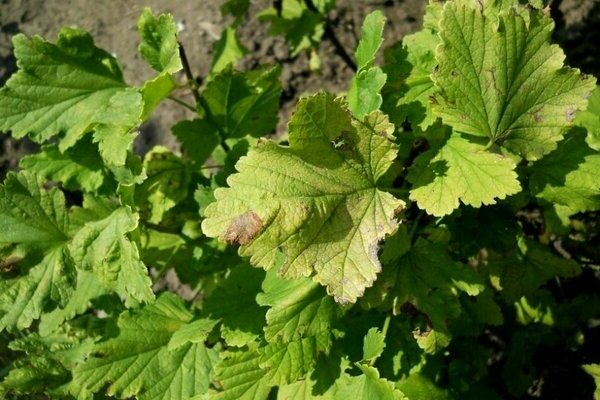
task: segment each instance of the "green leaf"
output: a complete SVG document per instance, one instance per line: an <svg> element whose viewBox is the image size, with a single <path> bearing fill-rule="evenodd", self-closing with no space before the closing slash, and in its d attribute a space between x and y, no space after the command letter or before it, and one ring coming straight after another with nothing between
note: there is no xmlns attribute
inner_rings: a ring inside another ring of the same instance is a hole
<svg viewBox="0 0 600 400"><path fill-rule="evenodd" d="M213 135L215 131L222 139L229 138L240 138L248 135L258 137L271 132L275 127L278 121L279 99L281 92L281 85L279 81L280 67L274 67L244 73L235 71L230 68L226 68L218 74L207 84L202 96L203 108L208 111L204 119L203 135Z"/></svg>
<svg viewBox="0 0 600 400"><path fill-rule="evenodd" d="M258 350L261 356L259 365L265 372L265 379L269 385L278 386L292 383L303 377L315 367L319 353L323 353L327 354L331 348L332 342L329 332L323 332L317 335L294 340L287 343L271 343Z"/></svg>
<svg viewBox="0 0 600 400"><path fill-rule="evenodd" d="M383 41L383 31L386 19L381 11L377 10L368 14L363 23L362 30L362 35L356 51L356 55L358 71L353 79L349 90L347 96L349 107L356 117L361 119L372 112L378 109L382 103L382 97L380 93L386 81L386 74L378 67L372 67L377 53Z"/></svg>
<svg viewBox="0 0 600 400"><path fill-rule="evenodd" d="M575 121L577 125L585 127L587 129L588 133L586 140L590 147L595 150L600 151L600 87L597 86L593 92L589 100L588 107L585 111L578 112Z"/></svg>
<svg viewBox="0 0 600 400"><path fill-rule="evenodd" d="M600 399L600 364L586 364L588 365L583 365L582 367L594 380L595 386L596 384L596 389L594 393L594 400L596 400Z"/></svg>
<svg viewBox="0 0 600 400"><path fill-rule="evenodd" d="M107 103L99 106L95 117L98 124L95 128L94 141L98 142L99 152L108 165L121 166L125 164L127 160L128 152L131 148L137 132L131 131L141 122L144 105L144 100L138 90L131 88L120 92L111 97ZM58 147L63 150L60 146L65 142L63 141Z"/></svg>
<svg viewBox="0 0 600 400"><path fill-rule="evenodd" d="M573 212L591 211L600 209L600 180L598 176L600 169L600 153L589 148L586 142L585 132L578 130L571 133L560 145L557 149L531 166L530 187L533 194L551 203L566 206Z"/></svg>
<svg viewBox="0 0 600 400"><path fill-rule="evenodd" d="M357 118L363 118L370 113L379 109L383 100L380 93L386 81L386 74L378 67L373 67L367 69L359 70L353 79L347 95L348 104L350 109Z"/></svg>
<svg viewBox="0 0 600 400"><path fill-rule="evenodd" d="M72 146L88 132L98 126L103 129L95 134L95 140L100 141L101 147L111 147L117 139L123 143L130 143L132 139L128 132L132 127L130 118L141 114L141 102L131 100L136 94L130 91L124 84L121 71L115 59L104 51L95 47L90 35L80 30L63 28L55 45L37 36L28 38L23 35L16 35L13 40L19 71L11 77L0 91L0 131L11 130L14 137L19 138L27 135L36 142L42 142L58 134L65 134L59 144L61 152ZM109 162L123 161L119 155L127 149L111 148L120 152L111 157L109 150L104 152ZM119 132L114 139L107 130ZM124 119L128 123L124 125L117 124ZM129 101L121 101L124 95Z"/></svg>
<svg viewBox="0 0 600 400"><path fill-rule="evenodd" d="M207 393L214 366L219 360L218 347L210 349L200 342L182 344L175 349L169 349L168 344L175 334L191 320L192 315L178 297L166 292L158 298L156 302L136 311L123 313L118 319L118 335L94 346L92 356L74 369L70 390L76 396L85 397L100 391L108 385L107 394L121 398L134 396L139 399L173 399L188 398Z"/></svg>
<svg viewBox="0 0 600 400"><path fill-rule="evenodd" d="M68 217L64 204L64 196L58 189L44 190L40 179L36 176L27 172L9 173L3 185L0 185L0 244L20 243L29 244L36 244L49 247L55 244L60 244L68 240Z"/></svg>
<svg viewBox="0 0 600 400"><path fill-rule="evenodd" d="M529 11L521 6L511 7L493 4L482 7L476 2L468 0L456 0L446 3L440 25L440 36L443 42L437 53L439 68L433 76L436 85L443 91L436 98L435 112L458 132L487 137L491 142L503 144L511 151L531 160L536 160L556 148L556 144L572 124L577 110L584 109L595 82L594 78L581 75L579 71L563 66L564 55L558 47L549 44L554 24L551 18L538 10Z"/></svg>
<svg viewBox="0 0 600 400"><path fill-rule="evenodd" d="M516 165L514 159L487 151L484 146L471 141L459 135L452 135L437 151L431 150L419 156L411 168L408 178L413 185L410 194L410 199L417 202L418 206L434 216L442 216L450 214L454 210L459 207L460 202L477 208L483 205L495 204L497 199L503 199L510 195L517 193L522 190L515 171Z"/></svg>
<svg viewBox="0 0 600 400"><path fill-rule="evenodd" d="M21 335L19 339L13 340L8 346L18 357L9 365L5 365L7 373L0 384L0 393L7 391L11 394L20 394L24 396L18 398L55 398L50 393L62 391L60 387L70 381L70 370L76 363L81 362L92 348L94 340L85 329L76 328L70 325L64 325L59 331L51 335L41 336L36 333Z"/></svg>
<svg viewBox="0 0 600 400"><path fill-rule="evenodd" d="M396 147L389 138L393 128L381 113L372 114L362 122L352 119L348 112L332 96L321 93L301 100L289 125L290 146L286 147L267 141L261 143L236 165L239 173L229 177L230 188L220 188L215 191L216 202L207 207L202 227L206 235L242 245L238 253L250 257L251 263L267 270L282 262L279 272L284 277L312 276L314 280L326 286L329 294L342 303L354 302L375 279L381 267L376 253L379 241L395 231L397 224L395 216L403 206L403 202L378 189L377 182L390 166L395 156Z"/></svg>
<svg viewBox="0 0 600 400"><path fill-rule="evenodd" d="M335 400L344 400L354 398L368 400L406 400L406 397L389 381L380 377L379 372L373 367L357 364L357 366L363 373L358 376L351 376L345 375L341 385L334 397Z"/></svg>
<svg viewBox="0 0 600 400"><path fill-rule="evenodd" d="M91 137L87 136L74 146L62 153L55 144L43 146L41 152L31 155L22 158L19 164L21 168L37 174L52 181L61 182L63 187L69 190L82 190L88 192L93 192L100 188L105 181L106 173L102 159L99 155L97 146L92 144Z"/></svg>
<svg viewBox="0 0 600 400"><path fill-rule="evenodd" d="M219 132L215 129L207 125L206 121L199 119L193 120L181 120L172 127L172 132L181 144L182 150L185 156L193 161L196 165L201 166L209 159L213 151L220 143L220 139Z"/></svg>
<svg viewBox="0 0 600 400"><path fill-rule="evenodd" d="M198 319L181 326L178 331L174 333L168 344L168 350L174 350L188 343L201 343L205 341L217 323L217 321L209 319Z"/></svg>
<svg viewBox="0 0 600 400"><path fill-rule="evenodd" d="M534 291L549 279L555 277L572 277L580 274L580 267L575 261L556 256L547 250L543 245L531 240L520 238L519 247L507 254L490 253L487 267L489 272L491 282L496 289L501 291L509 302L517 301L521 297Z"/></svg>
<svg viewBox="0 0 600 400"><path fill-rule="evenodd" d="M211 398L218 400L266 400L272 388L264 381L264 372L259 366L259 362L260 356L257 352L245 350L246 351L230 352L227 358L216 366L215 373L215 379L221 391L215 393L211 393Z"/></svg>
<svg viewBox="0 0 600 400"><path fill-rule="evenodd" d="M145 8L140 17L138 23L138 28L141 38L141 42L139 46L139 51L153 69L168 74L172 74L182 69L182 65L179 54L179 48L177 40L177 27L171 14L162 14L155 16L149 8Z"/></svg>
<svg viewBox="0 0 600 400"><path fill-rule="evenodd" d="M415 373L410 375L407 379L401 382L396 386L411 400L450 400L455 399L447 391L439 388L429 379L422 373Z"/></svg>
<svg viewBox="0 0 600 400"><path fill-rule="evenodd" d="M269 342L287 342L308 336L315 336L324 332L330 332L334 324L341 313L339 308L331 298L327 296L323 288L309 279L286 280L277 276L274 270L270 270L263 284L263 293L258 294L257 301L260 305L271 306L266 315L267 324L264 329L265 333L265 339Z"/></svg>
<svg viewBox="0 0 600 400"><path fill-rule="evenodd" d="M264 272L257 270L246 265L242 265L232 269L218 288L204 303L203 311L212 318L222 320L221 334L229 346L235 346L240 347L258 341L261 334L265 319L265 311L255 302L255 296L260 290L260 285L264 278ZM241 308L245 312L240 312Z"/></svg>
<svg viewBox="0 0 600 400"><path fill-rule="evenodd" d="M43 259L32 266L23 274L17 278L0 280L0 331L7 329L11 330L28 328L34 320L39 318L50 304L63 304L70 296L75 276L75 270L69 257L61 246L48 249ZM27 264L25 259L21 264Z"/></svg>
<svg viewBox="0 0 600 400"><path fill-rule="evenodd" d="M291 49L292 57L297 56L301 51L316 47L322 38L324 30L322 15L310 11L303 0L283 0L282 7L280 15L274 7L267 8L257 16L260 21L271 23L269 34L275 36L284 36ZM321 12L326 11L321 8Z"/></svg>
<svg viewBox="0 0 600 400"><path fill-rule="evenodd" d="M83 228L76 233L69 245L69 249L78 269L91 271L102 284L124 297L127 305L135 305L135 301L150 302L155 298L151 288L151 282L145 266L141 261L137 247L126 235L138 227L138 215L131 212L130 208L122 207L117 209L107 217L100 220L87 223Z"/></svg>
<svg viewBox="0 0 600 400"><path fill-rule="evenodd" d="M227 0L221 5L220 10L223 15L229 14L233 16L237 19L241 19L247 11L250 5L250 0Z"/></svg>
<svg viewBox="0 0 600 400"><path fill-rule="evenodd" d="M171 152L166 148L161 146L157 146L147 153L144 159L144 167L148 178L135 190L136 202L142 206L147 200L150 211L148 221L152 223L159 223L163 218L164 214L187 197L191 180L191 173L185 160Z"/></svg>
<svg viewBox="0 0 600 400"><path fill-rule="evenodd" d="M439 36L434 32L428 29L424 29L419 32L404 37L402 42L386 50L385 57L384 71L388 77L387 83L383 90L384 103L382 108L396 124L401 125L407 119L412 125L413 129L420 128L423 132L436 121L437 117L433 112L430 99L438 91L430 77L437 63L435 59L435 50L440 42Z"/></svg>
<svg viewBox="0 0 600 400"><path fill-rule="evenodd" d="M211 73L217 73L231 65L235 66L236 63L244 56L248 53L247 49L239 40L236 33L236 28L232 26L223 29L220 39L213 44L213 58L211 66Z"/></svg>
<svg viewBox="0 0 600 400"><path fill-rule="evenodd" d="M385 335L377 328L370 328L364 338L363 343L363 360L370 363L374 360L378 358L383 352L385 348Z"/></svg>
<svg viewBox="0 0 600 400"><path fill-rule="evenodd" d="M110 292L107 288L105 288L92 272L78 270L76 278L76 284L69 296L68 302L61 308L56 308L50 312L46 312L41 316L41 320L39 326L39 331L41 335L46 336L55 331L66 321L86 312L91 305L91 301Z"/></svg>
<svg viewBox="0 0 600 400"><path fill-rule="evenodd" d="M383 42L383 32L385 25L386 19L383 13L379 10L375 10L366 16L363 23L361 38L356 50L356 58L358 70L370 67L374 61L377 53Z"/></svg>
<svg viewBox="0 0 600 400"><path fill-rule="evenodd" d="M396 313L400 311L401 307L408 302L427 315L434 330L448 335L447 322L461 313L461 308L458 296L458 291L462 291L471 296L479 295L484 289L483 283L477 273L460 263L453 260L448 253L445 244L432 243L422 239L418 239L414 246L394 265L386 266L381 277L365 297L365 301L373 305L381 304L385 307L392 307ZM431 336L431 331L426 333ZM422 337L428 336L424 333Z"/></svg>

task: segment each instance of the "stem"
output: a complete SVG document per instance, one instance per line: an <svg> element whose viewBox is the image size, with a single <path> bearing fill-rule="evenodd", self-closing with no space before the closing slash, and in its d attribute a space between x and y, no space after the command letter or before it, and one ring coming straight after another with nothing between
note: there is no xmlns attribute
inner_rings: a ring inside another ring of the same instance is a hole
<svg viewBox="0 0 600 400"><path fill-rule="evenodd" d="M387 314L382 330L382 333L384 337L386 337L389 326L391 319L391 314Z"/></svg>
<svg viewBox="0 0 600 400"><path fill-rule="evenodd" d="M417 216L413 222L413 226L411 228L409 235L410 242L413 243L413 240L417 230L420 221L424 214L424 211L422 210L421 209L417 215Z"/></svg>
<svg viewBox="0 0 600 400"><path fill-rule="evenodd" d="M189 62L184 48L181 42L178 41L180 57L182 62L182 66L195 99L197 106L204 111L206 117L218 131L221 141L220 146L227 152L231 151L225 140L225 134L212 114L209 106L204 98L200 94L198 85L191 70Z"/></svg>
<svg viewBox="0 0 600 400"><path fill-rule="evenodd" d="M177 103L190 110L194 112L197 112L197 109L191 105L182 100L177 98L173 96L168 96L168 100L169 99Z"/></svg>
<svg viewBox="0 0 600 400"><path fill-rule="evenodd" d="M187 78L193 94L197 104L200 106L201 98L199 90L198 85L191 70L187 55L183 46L181 42L178 42L179 52L182 63L183 70Z"/></svg>
<svg viewBox="0 0 600 400"><path fill-rule="evenodd" d="M357 65L347 52L335 34L335 33L331 26L331 21L324 15L324 37L328 39L332 44L336 50L338 55L342 58L349 68L356 72L357 70ZM309 10L315 13L320 14L319 10L314 4L313 0L304 0L306 5Z"/></svg>
<svg viewBox="0 0 600 400"><path fill-rule="evenodd" d="M203 166L198 169L212 169L223 168L226 166L224 165L213 165L209 166Z"/></svg>

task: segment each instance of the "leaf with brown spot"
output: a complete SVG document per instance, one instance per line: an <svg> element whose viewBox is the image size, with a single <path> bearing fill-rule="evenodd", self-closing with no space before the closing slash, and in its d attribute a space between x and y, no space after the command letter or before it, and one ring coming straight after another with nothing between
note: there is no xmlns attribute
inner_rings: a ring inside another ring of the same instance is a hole
<svg viewBox="0 0 600 400"><path fill-rule="evenodd" d="M229 188L220 188L215 191L216 202L207 207L202 227L205 235L241 245L240 255L249 256L252 264L267 270L280 265L278 272L288 278L309 276L326 287L329 294L342 303L354 302L374 281L381 268L377 255L378 243L397 228L396 215L405 203L378 188L378 181L386 172L396 156L396 147L390 138L394 128L383 114L376 112L368 116L362 122L355 119L333 96L322 93L301 100L289 125L290 146L286 147L267 141L256 147L235 166L239 172L228 179ZM332 142L341 138L353 148L349 152L346 146L336 147Z"/></svg>

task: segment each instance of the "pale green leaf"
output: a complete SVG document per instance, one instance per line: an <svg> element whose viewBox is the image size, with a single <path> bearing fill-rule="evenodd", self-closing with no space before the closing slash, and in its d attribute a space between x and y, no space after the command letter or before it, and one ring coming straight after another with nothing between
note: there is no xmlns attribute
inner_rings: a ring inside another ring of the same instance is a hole
<svg viewBox="0 0 600 400"><path fill-rule="evenodd" d="M368 400L406 400L406 397L399 390L395 388L392 382L380 377L378 370L372 367L357 364L358 368L364 373L358 376L350 376L346 375L342 378L342 382L334 397L335 400L359 399Z"/></svg>
<svg viewBox="0 0 600 400"><path fill-rule="evenodd" d="M516 166L515 161L508 157L488 151L484 146L471 141L459 135L453 134L438 151L432 150L423 154L416 159L408 178L413 185L410 194L410 199L417 202L418 206L434 216L443 216L449 214L459 206L460 202L475 207L479 207L496 203L496 199L503 199L512 194L518 193L521 189L515 170Z"/></svg>
<svg viewBox="0 0 600 400"><path fill-rule="evenodd" d="M589 100L588 107L585 111L578 112L575 121L577 125L585 127L587 129L588 133L586 140L589 146L595 150L600 151L600 87L597 86L593 92Z"/></svg>
<svg viewBox="0 0 600 400"><path fill-rule="evenodd" d="M257 296L257 302L261 305L271 306L266 315L267 323L264 329L265 333L265 339L269 342L287 342L308 336L314 336L324 332L330 332L341 311L335 303L318 284L307 278L292 280L279 278L273 269L267 273L267 277L263 283L263 292Z"/></svg>
<svg viewBox="0 0 600 400"><path fill-rule="evenodd" d="M378 358L383 352L385 348L385 335L377 328L370 328L363 340L363 360L369 362L370 362Z"/></svg>
<svg viewBox="0 0 600 400"><path fill-rule="evenodd" d="M97 124L101 124L104 129L103 133L96 136L96 140L115 142L106 132L108 128L118 131L119 138L130 135L122 132L131 129L129 118L133 115L141 115L140 102L123 103L119 101L111 101L112 97L121 95L129 90L124 84L121 71L115 59L106 52L95 47L90 35L80 30L65 28L60 32L56 45L36 36L28 38L23 35L16 35L13 39L19 71L10 78L5 87L0 90L0 130L11 130L14 137L18 138L28 135L35 141L42 142L58 134L65 134L58 147L63 151L75 144L85 133L93 129ZM106 126L107 115L113 116L111 123L123 118L128 120L127 126ZM119 161L120 157L112 158L108 161Z"/></svg>
<svg viewBox="0 0 600 400"><path fill-rule="evenodd" d="M97 146L92 143L89 137L87 136L74 146L62 153L55 144L43 146L41 152L31 155L22 158L19 164L21 168L39 175L49 180L61 183L63 187L69 190L82 190L88 192L93 192L100 188L104 182L107 172L104 167L102 158L99 156Z"/></svg>
<svg viewBox="0 0 600 400"><path fill-rule="evenodd" d="M383 100L380 93L386 81L386 74L378 67L373 67L367 69L359 70L353 79L347 95L348 104L354 115L358 118L363 118L370 113L379 109Z"/></svg>
<svg viewBox="0 0 600 400"><path fill-rule="evenodd" d="M244 45L239 40L236 33L236 28L232 26L226 28L222 31L220 39L213 44L213 59L211 67L211 73L218 73L228 66L231 65L235 66L236 64L248 51Z"/></svg>
<svg viewBox="0 0 600 400"><path fill-rule="evenodd" d="M412 373L408 378L398 383L397 386L410 400L454 400L454 397L446 390L441 389L424 374L422 373Z"/></svg>
<svg viewBox="0 0 600 400"><path fill-rule="evenodd" d="M375 279L381 267L377 256L378 242L395 231L397 224L395 216L405 203L378 189L377 182L390 166L395 156L396 148L390 137L393 128L382 114L374 113L361 122L354 120L333 96L321 93L301 100L289 125L290 147L281 146L269 141L262 142L235 166L240 173L228 177L229 188L220 188L215 191L216 202L207 207L202 227L205 234L233 243L241 244L240 254L251 257L250 262L267 270L274 267L280 259L283 264L278 271L285 277L312 276L314 280L326 286L329 293L340 303L354 302Z"/></svg>
<svg viewBox="0 0 600 400"><path fill-rule="evenodd" d="M168 344L174 334L192 318L192 314L188 311L182 301L173 294L165 293L158 298L156 302L136 311L123 313L118 320L118 335L94 346L92 356L74 369L70 389L73 394L82 397L98 392L107 386L107 394L122 398L134 396L140 399L174 399L189 398L207 392L214 365L218 360L218 347L211 349L206 348L203 343L184 343L175 349L169 349Z"/></svg>
<svg viewBox="0 0 600 400"><path fill-rule="evenodd" d="M78 269L91 271L101 283L125 298L126 304L134 305L136 301L151 302L154 298L151 286L151 282L145 266L141 261L137 247L126 235L138 227L138 215L131 212L129 208L122 207L117 209L104 219L87 223L83 228L76 233L69 245L69 249Z"/></svg>
<svg viewBox="0 0 600 400"><path fill-rule="evenodd" d="M375 10L366 16L363 23L362 28L361 38L356 50L356 58L358 70L370 67L374 61L377 53L383 42L383 32L385 25L386 19L383 13L379 10Z"/></svg>
<svg viewBox="0 0 600 400"><path fill-rule="evenodd" d="M586 364L588 365L583 365L582 367L594 380L595 386L596 384L596 389L594 393L594 400L600 400L600 364Z"/></svg>
<svg viewBox="0 0 600 400"><path fill-rule="evenodd" d="M577 110L585 109L589 95L594 88L595 79L563 66L564 55L558 47L549 43L554 24L551 18L538 10L528 10L522 6L504 7L486 2L485 7L472 0L456 0L446 3L440 25L440 36L443 42L437 53L438 68L433 77L436 84L442 91L436 98L436 112L445 122L459 132L486 137L493 142L503 144L511 151L531 160L536 160L556 148L556 144L572 124Z"/></svg>
<svg viewBox="0 0 600 400"><path fill-rule="evenodd" d="M160 146L156 146L144 156L144 167L148 178L137 188L135 194L137 203L143 208L147 201L150 210L148 221L152 223L159 223L163 218L164 214L186 198L188 194L191 178L191 174L187 164L182 158L171 152L167 148Z"/></svg>
<svg viewBox="0 0 600 400"><path fill-rule="evenodd" d="M181 70L182 66L179 54L179 48L177 40L177 27L171 14L162 14L155 16L149 8L145 8L142 13L138 21L138 28L141 38L141 42L139 46L139 50L150 66L161 73L172 74Z"/></svg>
<svg viewBox="0 0 600 400"><path fill-rule="evenodd" d="M600 209L600 153L589 148L585 140L585 133L580 131L574 131L562 142L557 149L531 166L530 187L533 194L549 202L567 207L573 212L591 211Z"/></svg>
<svg viewBox="0 0 600 400"><path fill-rule="evenodd" d="M228 357L216 366L215 373L215 379L221 392L211 393L211 398L218 400L266 400L272 388L264 381L264 372L259 366L260 355L256 352L246 350L237 352L229 353Z"/></svg>
<svg viewBox="0 0 600 400"><path fill-rule="evenodd" d="M168 349L173 350L187 343L200 343L204 342L217 323L217 321L208 319L199 319L188 323L179 328L179 330L174 333L168 344Z"/></svg>
<svg viewBox="0 0 600 400"><path fill-rule="evenodd" d="M383 101L380 93L386 81L386 74L378 67L373 67L376 55L383 41L383 31L385 24L385 17L381 11L377 10L368 14L363 23L362 30L362 34L356 52L357 66L358 70L352 81L347 96L349 108L357 118L361 119L375 110L379 109Z"/></svg>
<svg viewBox="0 0 600 400"><path fill-rule="evenodd" d="M140 93L137 89L129 88L116 94L108 100L107 104L101 105L100 104L95 116L96 123L94 135L94 142L98 142L99 152L108 165L121 166L126 163L128 152L131 148L134 140L137 134L133 129L140 124L144 105L144 101ZM66 139L59 144L60 151L64 151Z"/></svg>

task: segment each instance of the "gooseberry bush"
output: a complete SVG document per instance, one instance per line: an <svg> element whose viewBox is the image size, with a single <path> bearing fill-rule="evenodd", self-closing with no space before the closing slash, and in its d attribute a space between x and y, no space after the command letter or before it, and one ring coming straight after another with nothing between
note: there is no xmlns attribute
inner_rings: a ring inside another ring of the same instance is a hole
<svg viewBox="0 0 600 400"><path fill-rule="evenodd" d="M421 30L385 47L384 57L379 57L386 22L381 11L367 15L354 56L340 53L357 70L345 94L313 93L299 99L284 136L274 136L281 96L280 66L263 66L241 72L234 67L247 50L236 37L236 28L245 21L249 1L233 0L222 6L235 20L216 44L211 72L200 85L192 73L172 17L145 10L139 20L140 53L156 73L140 87L125 84L118 61L79 29L64 28L53 43L38 36L14 36L14 50L19 69L0 91L0 130L41 144L40 151L22 158L19 171L9 172L0 188L0 379L0 394L7 398L270 399L437 399L594 398L594 379L600 379L598 318L600 314L598 216L600 208L600 95L593 78L564 65L564 53L550 41L554 26L545 3L533 0L470 0L430 1ZM319 43L327 39L339 46L327 16L334 1L285 0L257 16L288 41L292 55L310 52L311 66L318 69ZM162 101L174 101L196 113L172 127L181 152L157 146L142 156L132 150L138 130ZM172 288L173 279L187 286L187 291ZM181 96L191 92L195 104Z"/></svg>

